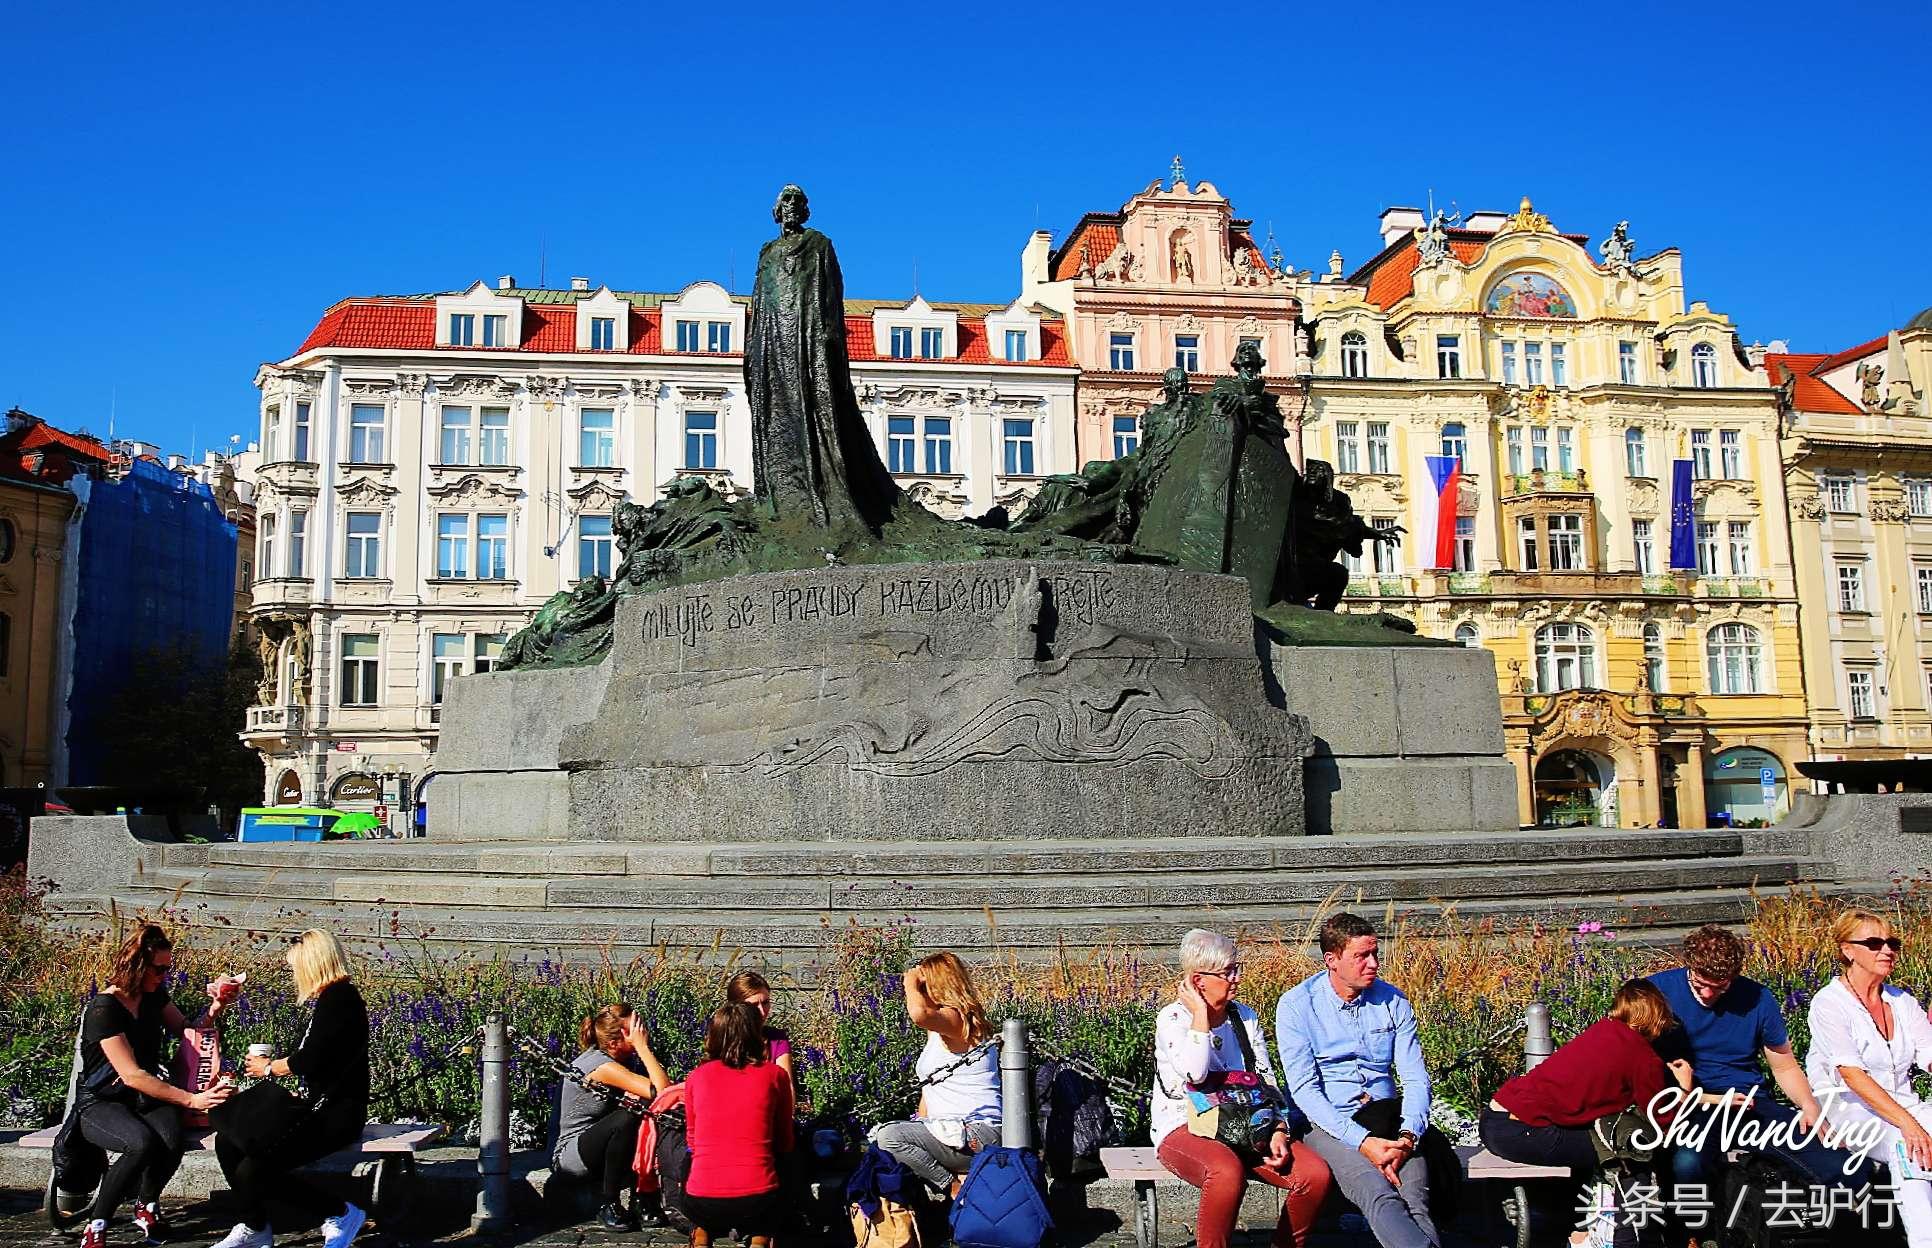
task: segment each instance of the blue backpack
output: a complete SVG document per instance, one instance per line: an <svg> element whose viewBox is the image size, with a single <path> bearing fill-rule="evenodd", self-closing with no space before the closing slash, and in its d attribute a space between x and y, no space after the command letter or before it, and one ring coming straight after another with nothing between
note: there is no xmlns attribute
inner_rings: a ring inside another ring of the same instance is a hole
<svg viewBox="0 0 1932 1248"><path fill-rule="evenodd" d="M1046 1202L1046 1190L1038 1156L1030 1150L1007 1147L984 1148L975 1156L949 1217L954 1242L961 1248L1037 1248L1054 1227Z"/></svg>

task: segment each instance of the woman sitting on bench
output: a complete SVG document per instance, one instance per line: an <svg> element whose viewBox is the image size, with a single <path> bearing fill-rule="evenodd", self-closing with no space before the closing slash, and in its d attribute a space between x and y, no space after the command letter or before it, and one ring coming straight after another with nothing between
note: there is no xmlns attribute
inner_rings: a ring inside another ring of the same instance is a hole
<svg viewBox="0 0 1932 1248"><path fill-rule="evenodd" d="M914 1120L877 1125L869 1139L926 1183L934 1192L956 1195L977 1151L1001 1142L1001 1086L997 1051L987 1042L995 1036L967 968L956 955L944 951L927 957L905 973L903 986L910 1022L930 1034L914 1066L923 1090Z"/></svg>
<svg viewBox="0 0 1932 1248"><path fill-rule="evenodd" d="M180 1164L184 1149L181 1109L205 1111L225 1101L234 1090L226 1083L192 1094L150 1073L160 1068L164 1033L178 1034L191 1025L169 998L164 986L173 964L172 944L162 927L144 923L136 926L115 955L107 990L97 993L86 1006L80 1033L81 1068L74 1099L77 1127L86 1142L119 1155L101 1181L80 1248L101 1248L107 1220L133 1188L137 1202L133 1221L148 1243L161 1243L165 1229L159 1211L160 1194ZM217 998L192 1025L198 1028L214 1023L227 1003Z"/></svg>
<svg viewBox="0 0 1932 1248"><path fill-rule="evenodd" d="M294 1172L299 1168L360 1141L367 1119L370 1090L368 1048L370 1030L366 1005L351 979L342 948L330 933L312 928L295 940L286 957L300 1002L313 1002L313 1011L299 1044L285 1057L272 1059L253 1053L246 1060L243 1073L255 1079L301 1076L309 1095L296 1109L295 1119L261 1132L274 1140L246 1148L229 1134L217 1134L215 1150L225 1178L241 1203L243 1218L214 1248L269 1248L274 1239L266 1204L271 1194L286 1206L322 1217L323 1248L348 1248L367 1220L364 1210L321 1191Z"/></svg>
<svg viewBox="0 0 1932 1248"><path fill-rule="evenodd" d="M603 1200L598 1221L611 1231L638 1230L641 1224L662 1225L661 1212L637 1203L634 1164L642 1118L623 1109L614 1100L566 1080L561 1087L557 1138L552 1157L553 1168L565 1175L601 1181ZM582 1051L572 1065L588 1082L627 1093L649 1103L671 1085L671 1080L651 1048L643 1020L626 1003L605 1005L582 1020L579 1037ZM633 1193L630 1206L623 1204L624 1192Z"/></svg>

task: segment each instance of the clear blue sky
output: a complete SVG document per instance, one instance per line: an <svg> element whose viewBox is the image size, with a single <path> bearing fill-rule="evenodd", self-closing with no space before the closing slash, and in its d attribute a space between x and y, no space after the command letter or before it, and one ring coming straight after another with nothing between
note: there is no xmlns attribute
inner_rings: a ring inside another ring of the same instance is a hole
<svg viewBox="0 0 1932 1248"><path fill-rule="evenodd" d="M837 242L852 296L907 297L914 278L928 297L1002 301L1016 294L1019 249L1036 225L1063 235L1084 210L1112 210L1182 154L1190 177L1212 179L1261 230L1271 221L1291 264L1320 271L1336 246L1352 267L1376 250L1376 213L1396 202L1510 210L1525 192L1562 228L1598 237L1624 217L1641 249L1682 248L1689 295L1733 316L1746 340L1788 338L1795 349L1834 350L1880 334L1932 302L1926 64L1932 20L1916 6L1509 6L1263 5L1258 23L1207 6L1112 4L1082 10L902 2L890 5L590 5L16 6L6 24L8 119L0 134L0 234L7 242L0 330L0 402L103 434L114 401L117 431L184 450L254 431L256 365L291 354L328 304L346 295L451 289L503 273L564 287L573 273L622 289L675 289L701 277L747 285L777 187L795 179L811 192L815 223Z"/></svg>

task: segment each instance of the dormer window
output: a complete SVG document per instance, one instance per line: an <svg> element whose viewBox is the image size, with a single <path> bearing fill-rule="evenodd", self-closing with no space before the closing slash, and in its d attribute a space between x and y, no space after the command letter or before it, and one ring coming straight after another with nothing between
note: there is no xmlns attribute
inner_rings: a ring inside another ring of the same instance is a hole
<svg viewBox="0 0 1932 1248"><path fill-rule="evenodd" d="M727 354L737 349L744 337L746 306L736 302L721 286L711 282L699 282L687 287L676 299L665 303L663 312L664 333L667 344L675 341L675 350L682 353Z"/></svg>
<svg viewBox="0 0 1932 1248"><path fill-rule="evenodd" d="M936 359L944 357L944 330L938 327L921 328L919 357L923 359Z"/></svg>
<svg viewBox="0 0 1932 1248"><path fill-rule="evenodd" d="M913 330L909 327L891 327L890 332L890 357L896 359L913 359Z"/></svg>
<svg viewBox="0 0 1932 1248"><path fill-rule="evenodd" d="M1692 384L1698 388L1714 388L1718 385L1717 376L1716 352L1714 347L1706 343L1701 343L1694 346L1691 352L1692 374Z"/></svg>
<svg viewBox="0 0 1932 1248"><path fill-rule="evenodd" d="M1027 330L1005 330L1004 343L1004 358L1010 362L1023 362L1029 358Z"/></svg>
<svg viewBox="0 0 1932 1248"><path fill-rule="evenodd" d="M957 355L958 313L948 309L935 309L921 297L916 297L904 308L879 308L872 315L873 350L880 356L893 359L944 360ZM987 325L989 334L996 333L996 327Z"/></svg>
<svg viewBox="0 0 1932 1248"><path fill-rule="evenodd" d="M727 353L731 351L731 323L720 321L707 322L707 350L716 353Z"/></svg>
<svg viewBox="0 0 1932 1248"><path fill-rule="evenodd" d="M676 350L680 352L700 352L700 322L688 320L678 320L676 324Z"/></svg>
<svg viewBox="0 0 1932 1248"><path fill-rule="evenodd" d="M623 352L631 346L627 334L631 306L605 287L587 297L579 300L575 306L576 319L574 349L578 351L609 352Z"/></svg>
<svg viewBox="0 0 1932 1248"><path fill-rule="evenodd" d="M474 314L466 313L452 313L449 317L449 346L474 346L475 323L476 319Z"/></svg>
<svg viewBox="0 0 1932 1248"><path fill-rule="evenodd" d="M592 350L608 351L614 349L616 320L610 317L593 317L591 321L590 345Z"/></svg>
<svg viewBox="0 0 1932 1248"><path fill-rule="evenodd" d="M508 345L507 315L484 315L483 320L483 346L490 348L500 348Z"/></svg>
<svg viewBox="0 0 1932 1248"><path fill-rule="evenodd" d="M492 290L479 281L465 292L437 296L436 302L439 339L437 345L460 348L512 349L518 346L522 299Z"/></svg>
<svg viewBox="0 0 1932 1248"><path fill-rule="evenodd" d="M1343 376L1347 378L1364 378L1368 376L1368 349L1366 336L1358 331L1349 331L1341 337L1341 360Z"/></svg>

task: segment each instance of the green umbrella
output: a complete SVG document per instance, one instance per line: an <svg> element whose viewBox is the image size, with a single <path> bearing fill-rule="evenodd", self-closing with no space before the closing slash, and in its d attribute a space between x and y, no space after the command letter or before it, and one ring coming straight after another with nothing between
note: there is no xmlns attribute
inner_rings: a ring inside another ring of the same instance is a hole
<svg viewBox="0 0 1932 1248"><path fill-rule="evenodd" d="M384 829L383 823L370 813L352 812L343 815L336 820L325 835L329 839L373 836Z"/></svg>

